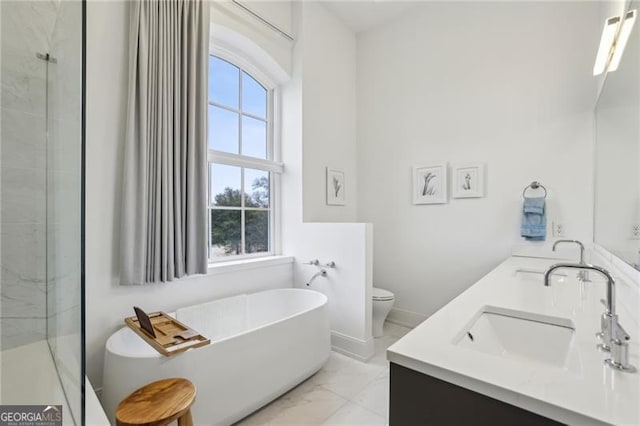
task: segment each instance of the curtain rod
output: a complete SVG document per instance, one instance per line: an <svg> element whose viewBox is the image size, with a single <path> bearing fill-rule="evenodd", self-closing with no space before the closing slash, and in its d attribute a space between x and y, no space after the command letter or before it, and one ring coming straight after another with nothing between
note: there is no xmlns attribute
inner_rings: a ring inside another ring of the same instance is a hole
<svg viewBox="0 0 640 426"><path fill-rule="evenodd" d="M242 4L239 0L232 0L233 3L244 10L263 23L290 41L294 41L293 37L282 30L265 19L261 16L256 13L246 6Z"/></svg>

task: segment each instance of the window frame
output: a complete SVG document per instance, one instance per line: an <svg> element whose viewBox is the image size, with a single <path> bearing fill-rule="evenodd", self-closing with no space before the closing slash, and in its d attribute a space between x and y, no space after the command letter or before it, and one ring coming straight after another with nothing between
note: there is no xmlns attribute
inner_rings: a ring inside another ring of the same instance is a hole
<svg viewBox="0 0 640 426"><path fill-rule="evenodd" d="M266 153L267 159L263 159L220 151L209 148L207 137L207 167L213 163L267 171L269 175L269 207L264 209L256 208L246 208L244 197L244 171L241 175L241 207L218 208L218 210L241 210L241 240L243 253L245 249L245 212L249 210L269 211L269 227L268 248L266 252L241 254L217 257L212 256L210 243L208 243L208 261L210 265L243 260L276 256L279 252L280 230L280 210L279 206L280 184L280 175L283 171L284 166L280 161L280 140L279 127L280 123L279 104L279 91L276 84L263 72L256 66L242 57L226 49L214 45L209 50L209 55L217 57L240 69L239 96L242 97L242 71L247 74L265 88L267 92L266 125ZM207 106L211 105L252 118L258 118L252 114L242 112L240 104L237 110L211 101L207 92ZM212 205L210 198L210 189L207 193L208 242L211 234L210 224ZM241 152L242 136L242 119L239 123L239 152ZM209 177L207 187L211 182Z"/></svg>

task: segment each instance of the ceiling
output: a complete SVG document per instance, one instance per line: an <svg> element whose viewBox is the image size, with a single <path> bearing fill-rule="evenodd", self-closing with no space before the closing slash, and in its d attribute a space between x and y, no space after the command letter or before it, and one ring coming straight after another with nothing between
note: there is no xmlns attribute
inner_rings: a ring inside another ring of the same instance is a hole
<svg viewBox="0 0 640 426"><path fill-rule="evenodd" d="M370 0L331 0L322 2L327 8L350 28L355 33L366 31L372 28L392 20L405 13L410 9L414 8L420 3L415 1L389 0L378 0L374 1Z"/></svg>

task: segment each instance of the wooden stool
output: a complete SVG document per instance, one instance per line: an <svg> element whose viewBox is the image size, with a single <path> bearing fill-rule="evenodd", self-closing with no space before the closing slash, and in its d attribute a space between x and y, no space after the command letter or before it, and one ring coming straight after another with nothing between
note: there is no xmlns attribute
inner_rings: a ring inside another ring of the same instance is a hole
<svg viewBox="0 0 640 426"><path fill-rule="evenodd" d="M178 426L193 426L192 418L190 409L195 399L196 388L190 381L182 378L170 378L151 383L135 391L125 398L118 406L116 410L116 425L121 426L164 426L178 419Z"/></svg>

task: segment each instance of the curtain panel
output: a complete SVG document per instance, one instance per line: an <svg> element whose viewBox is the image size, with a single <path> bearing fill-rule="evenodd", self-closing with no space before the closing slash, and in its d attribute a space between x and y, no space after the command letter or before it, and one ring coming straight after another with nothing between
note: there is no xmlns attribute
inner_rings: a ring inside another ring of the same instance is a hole
<svg viewBox="0 0 640 426"><path fill-rule="evenodd" d="M130 35L129 91L124 159L123 194L120 258L120 284L133 285L171 281L182 276L207 273L207 104L209 32L209 7L205 0L136 0L131 2Z"/></svg>

